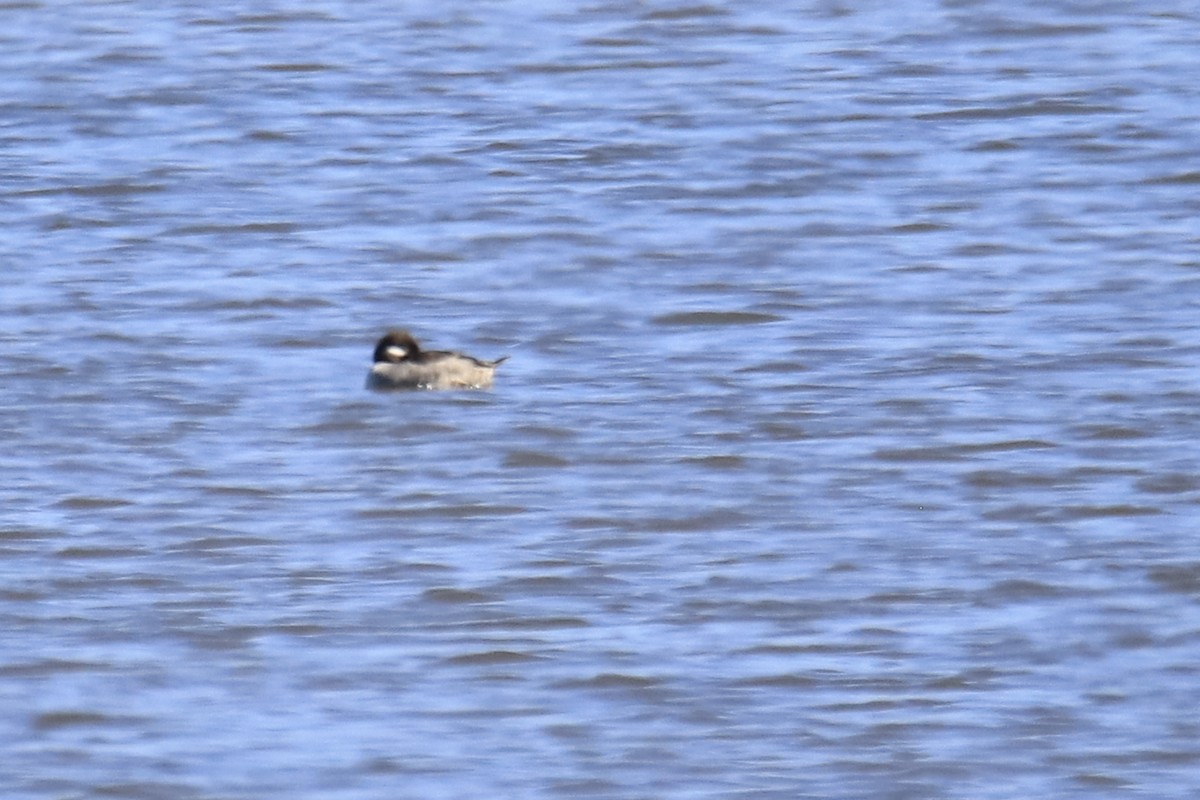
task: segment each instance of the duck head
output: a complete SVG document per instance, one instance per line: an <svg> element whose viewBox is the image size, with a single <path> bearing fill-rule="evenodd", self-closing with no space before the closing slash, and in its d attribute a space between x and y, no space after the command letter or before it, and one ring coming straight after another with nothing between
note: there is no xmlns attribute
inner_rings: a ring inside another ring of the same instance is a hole
<svg viewBox="0 0 1200 800"><path fill-rule="evenodd" d="M416 340L406 331L389 331L378 342L375 349L373 358L375 363L397 363L412 359L420 353L420 348Z"/></svg>

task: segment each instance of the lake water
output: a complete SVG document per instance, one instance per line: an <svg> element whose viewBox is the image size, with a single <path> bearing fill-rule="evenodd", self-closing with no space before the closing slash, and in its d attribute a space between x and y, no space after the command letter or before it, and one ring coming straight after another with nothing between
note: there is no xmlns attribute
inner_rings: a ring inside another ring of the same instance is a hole
<svg viewBox="0 0 1200 800"><path fill-rule="evenodd" d="M0 6L0 677L0 785L6 798L159 798L175 800L466 798L1194 798L1200 790L1200 53L1200 12L1194 2L680 2L30 2ZM374 340L390 326L408 327L428 346L510 358L491 392L372 393L363 388Z"/></svg>

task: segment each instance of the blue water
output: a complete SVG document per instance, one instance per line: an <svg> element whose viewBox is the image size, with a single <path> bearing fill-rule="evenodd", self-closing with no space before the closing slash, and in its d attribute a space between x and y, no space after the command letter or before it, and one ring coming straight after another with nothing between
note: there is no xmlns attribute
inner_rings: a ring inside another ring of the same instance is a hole
<svg viewBox="0 0 1200 800"><path fill-rule="evenodd" d="M1192 798L1200 788L1200 566L1193 540L1200 514L1200 235L1200 52L1192 3L913 3L344 4L8 3L0 11L0 564L0 784L11 798L765 798ZM490 392L371 393L363 388L374 340L388 327L408 327L426 346L507 360Z"/></svg>

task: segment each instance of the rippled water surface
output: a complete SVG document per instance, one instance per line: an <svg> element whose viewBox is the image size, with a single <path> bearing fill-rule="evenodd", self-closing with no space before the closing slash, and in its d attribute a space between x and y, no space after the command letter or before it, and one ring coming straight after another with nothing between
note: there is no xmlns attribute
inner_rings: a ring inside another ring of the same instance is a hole
<svg viewBox="0 0 1200 800"><path fill-rule="evenodd" d="M877 2L75 3L35 0L0 5L0 630L0 785L10 798L859 798L1195 797L1200 788L1200 332L1200 13L1193 2ZM363 388L373 341L389 326L407 326L428 345L510 358L491 392L373 393Z"/></svg>

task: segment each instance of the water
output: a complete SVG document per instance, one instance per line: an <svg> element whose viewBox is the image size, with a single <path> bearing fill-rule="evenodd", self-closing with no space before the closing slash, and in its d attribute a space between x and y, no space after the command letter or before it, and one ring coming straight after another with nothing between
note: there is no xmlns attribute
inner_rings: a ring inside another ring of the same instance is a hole
<svg viewBox="0 0 1200 800"><path fill-rule="evenodd" d="M1198 23L1193 3L912 3L349 4L9 3L0 12L0 258L5 276L0 308L0 786L13 798L859 798L1180 797L1200 791L1200 565L1193 543L1200 507L1200 339ZM374 338L391 325L408 326L429 346L510 358L489 393L373 394L362 389Z"/></svg>

